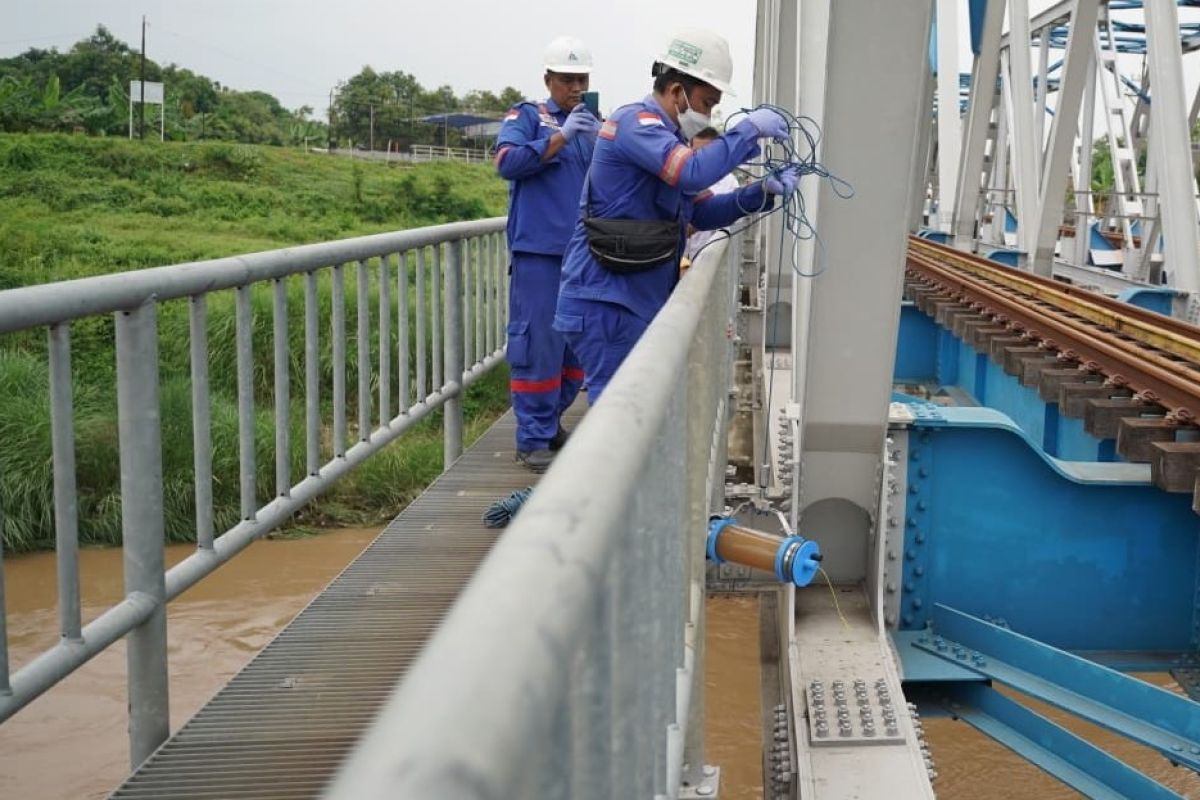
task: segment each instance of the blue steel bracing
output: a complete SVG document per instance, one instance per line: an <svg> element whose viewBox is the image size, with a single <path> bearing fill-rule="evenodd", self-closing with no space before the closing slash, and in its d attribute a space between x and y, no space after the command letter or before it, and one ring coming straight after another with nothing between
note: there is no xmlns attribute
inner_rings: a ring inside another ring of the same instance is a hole
<svg viewBox="0 0 1200 800"><path fill-rule="evenodd" d="M939 686L935 694L942 696L945 709L1064 783L1091 798L1102 800L1121 800L1125 798L1141 798L1145 800L1175 800L1181 796L1087 741L993 689L978 683L952 683Z"/></svg>
<svg viewBox="0 0 1200 800"><path fill-rule="evenodd" d="M977 57L980 53L987 0L969 0L970 28L970 35L972 52Z"/></svg>
<svg viewBox="0 0 1200 800"><path fill-rule="evenodd" d="M1131 677L961 611L937 603L933 611L932 630L916 639L915 647L952 662L1151 747L1173 761L1200 772L1200 705L1189 699Z"/></svg>

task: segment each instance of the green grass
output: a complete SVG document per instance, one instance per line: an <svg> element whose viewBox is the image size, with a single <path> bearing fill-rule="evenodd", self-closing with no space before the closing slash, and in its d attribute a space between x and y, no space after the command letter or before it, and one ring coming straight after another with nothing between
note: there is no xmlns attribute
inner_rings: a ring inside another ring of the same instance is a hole
<svg viewBox="0 0 1200 800"><path fill-rule="evenodd" d="M0 135L0 289L504 213L506 189L487 167L460 164L385 165L279 149L219 143L161 144L47 135ZM0 336L0 526L6 550L49 548L53 544L52 478L44 330ZM120 506L112 319L100 317L77 321L71 327L80 533L84 544L108 544L120 542ZM435 414L340 482L294 521L299 528L376 523L395 514L441 470L440 422ZM164 500L168 538L178 542L195 537L187 304L176 300L159 306L161 399L163 426ZM221 291L208 300L215 506L218 534L238 519L237 432L233 294ZM273 497L275 455L270 291L263 285L252 290L258 495L262 503ZM304 474L303 385L303 288L300 279L288 280L291 403L290 454L293 478ZM469 437L477 436L507 405L506 376L498 369L471 388L466 401ZM352 433L357 407L355 268L347 268L347 407ZM320 278L323 421L330 422L329 270ZM364 345L377 365L380 344L375 324ZM372 318L377 311L377 287L371 283ZM372 376L372 410L377 416L377 387Z"/></svg>

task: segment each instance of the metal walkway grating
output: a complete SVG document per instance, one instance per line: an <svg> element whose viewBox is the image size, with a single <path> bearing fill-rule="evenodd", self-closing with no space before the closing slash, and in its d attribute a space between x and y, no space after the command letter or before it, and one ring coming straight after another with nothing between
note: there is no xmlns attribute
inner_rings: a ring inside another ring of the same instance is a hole
<svg viewBox="0 0 1200 800"><path fill-rule="evenodd" d="M168 797L177 800L244 798L310 798L318 796L426 642L497 537L498 531L483 528L479 517L489 502L532 483L537 477L513 462L514 418L507 413L382 532L379 537L190 720L110 796L115 800Z"/></svg>

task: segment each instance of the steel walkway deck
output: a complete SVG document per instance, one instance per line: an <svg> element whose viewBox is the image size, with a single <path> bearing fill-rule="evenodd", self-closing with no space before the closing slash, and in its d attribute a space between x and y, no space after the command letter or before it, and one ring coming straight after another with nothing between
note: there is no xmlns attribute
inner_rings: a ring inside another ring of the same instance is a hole
<svg viewBox="0 0 1200 800"><path fill-rule="evenodd" d="M492 426L461 458L393 521L311 604L110 796L122 800L171 797L180 800L231 798L311 798L319 794L413 661L500 532L483 528L479 515L494 500L531 483L535 477L512 461L514 420L510 411Z"/></svg>

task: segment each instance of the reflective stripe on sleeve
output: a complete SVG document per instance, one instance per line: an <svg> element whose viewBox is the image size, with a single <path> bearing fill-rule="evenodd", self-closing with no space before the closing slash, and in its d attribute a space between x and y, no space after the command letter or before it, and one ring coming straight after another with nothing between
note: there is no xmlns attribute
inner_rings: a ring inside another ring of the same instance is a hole
<svg viewBox="0 0 1200 800"><path fill-rule="evenodd" d="M659 174L660 178L672 187L677 186L680 179L683 167L695 151L684 145L676 145L669 154Z"/></svg>

